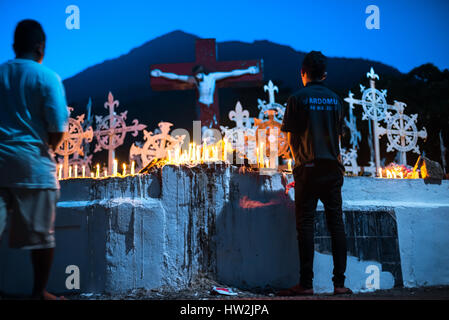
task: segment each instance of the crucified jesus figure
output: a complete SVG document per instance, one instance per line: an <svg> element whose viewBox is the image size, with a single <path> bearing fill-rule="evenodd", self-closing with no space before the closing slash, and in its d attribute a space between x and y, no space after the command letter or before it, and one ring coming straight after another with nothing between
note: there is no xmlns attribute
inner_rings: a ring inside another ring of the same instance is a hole
<svg viewBox="0 0 449 320"><path fill-rule="evenodd" d="M258 66L252 66L246 69L242 69L225 72L207 72L203 66L199 65L194 67L192 70L192 75L181 75L163 72L158 69L151 70L151 76L156 77L163 77L172 80L176 80L193 84L197 87L199 97L197 106L198 118L201 120L203 129L206 128L218 127L218 106L215 111L212 107L214 104L214 97L216 82L231 77L236 77L248 74L256 74L260 72Z"/></svg>

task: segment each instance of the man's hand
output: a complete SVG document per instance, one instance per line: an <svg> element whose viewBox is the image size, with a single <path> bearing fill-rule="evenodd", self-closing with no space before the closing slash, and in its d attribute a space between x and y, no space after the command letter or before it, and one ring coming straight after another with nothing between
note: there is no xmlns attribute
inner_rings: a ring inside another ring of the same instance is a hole
<svg viewBox="0 0 449 320"><path fill-rule="evenodd" d="M258 74L259 72L259 68L256 66L251 66L253 67L249 67L248 70L250 74Z"/></svg>
<svg viewBox="0 0 449 320"><path fill-rule="evenodd" d="M151 76L156 77L160 77L162 72L160 71L162 70L156 69L155 69L151 71Z"/></svg>

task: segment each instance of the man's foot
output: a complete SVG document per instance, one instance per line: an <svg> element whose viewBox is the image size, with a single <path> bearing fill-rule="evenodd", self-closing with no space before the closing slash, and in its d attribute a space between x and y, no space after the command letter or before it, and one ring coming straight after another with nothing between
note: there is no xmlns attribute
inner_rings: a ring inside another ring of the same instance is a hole
<svg viewBox="0 0 449 320"><path fill-rule="evenodd" d="M32 299L39 300L68 300L63 296L58 297L46 291L45 291L42 293L37 295L33 295L32 298Z"/></svg>
<svg viewBox="0 0 449 320"><path fill-rule="evenodd" d="M351 294L353 293L351 289L344 287L334 287L334 295Z"/></svg>
<svg viewBox="0 0 449 320"><path fill-rule="evenodd" d="M293 296L312 295L314 294L313 289L314 288L310 288L310 289L302 287L301 284L299 284L297 285L292 287L288 289L282 290L277 293L277 296Z"/></svg>

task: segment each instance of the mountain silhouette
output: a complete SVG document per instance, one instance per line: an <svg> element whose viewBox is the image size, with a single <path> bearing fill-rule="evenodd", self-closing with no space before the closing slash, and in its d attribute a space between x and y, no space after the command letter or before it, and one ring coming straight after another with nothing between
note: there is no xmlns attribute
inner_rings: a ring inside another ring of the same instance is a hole
<svg viewBox="0 0 449 320"><path fill-rule="evenodd" d="M88 98L92 97L93 113L97 115L107 115L107 110L103 107L110 90L116 99L120 101L120 105L116 110L118 114L128 109L128 123L135 118L148 126L147 130L153 131L161 120L172 122L175 128L184 128L190 131L195 117L194 109L196 96L194 90L182 91L152 91L150 84L150 65L160 63L195 62L195 40L200 37L180 31L174 31L147 42L124 55L95 65L64 81L68 103L75 109L74 115L84 113ZM264 59L264 82L271 80L280 88L276 97L278 102L285 103L289 95L300 87L299 69L306 52L297 51L290 47L264 40L248 43L236 41L217 42L217 60L235 60ZM328 78L325 83L344 97L347 95L348 90L358 84L366 82L366 74L372 66L377 74L397 76L401 74L396 68L371 60L328 57ZM229 125L228 112L235 107L236 101L241 101L244 108L250 110L250 116L258 116L257 99L269 100L262 87L255 88L227 88L219 89L220 116L222 124ZM121 152L123 160L129 147L124 147ZM133 139L128 137L125 144L129 145Z"/></svg>

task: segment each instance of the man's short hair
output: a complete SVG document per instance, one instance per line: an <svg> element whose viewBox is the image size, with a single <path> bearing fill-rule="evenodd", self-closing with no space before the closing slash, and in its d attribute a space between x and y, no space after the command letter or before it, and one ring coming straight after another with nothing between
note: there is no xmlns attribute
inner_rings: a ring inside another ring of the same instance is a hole
<svg viewBox="0 0 449 320"><path fill-rule="evenodd" d="M327 58L319 51L312 51L305 55L302 65L302 71L306 73L312 80L320 80L324 75L326 71L327 65Z"/></svg>
<svg viewBox="0 0 449 320"><path fill-rule="evenodd" d="M203 73L207 75L209 73L207 69L203 66L201 65L197 65L192 68L192 74L195 75L201 73Z"/></svg>
<svg viewBox="0 0 449 320"><path fill-rule="evenodd" d="M46 37L42 27L40 23L34 20L27 19L19 22L15 30L14 35L14 49L16 53L27 53L31 52L35 49L36 45L40 44L46 41Z"/></svg>

